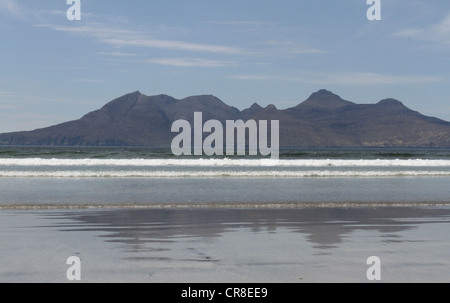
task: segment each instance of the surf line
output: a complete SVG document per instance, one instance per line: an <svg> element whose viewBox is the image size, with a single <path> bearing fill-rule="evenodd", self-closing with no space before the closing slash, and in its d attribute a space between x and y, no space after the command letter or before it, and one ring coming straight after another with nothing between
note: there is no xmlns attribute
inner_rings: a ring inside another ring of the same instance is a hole
<svg viewBox="0 0 450 303"><path fill-rule="evenodd" d="M211 156L223 156L225 151L227 156L232 156L236 155L243 156L247 155L247 148L249 156L257 156L259 151L260 156L271 156L272 159L279 159L279 120L271 120L270 139L270 148L268 145L269 138L268 124L268 120L260 120L258 124L255 120L249 120L245 122L242 120L226 120L225 126L218 120L209 120L203 123L203 116L201 112L194 112L194 125L193 129L190 122L186 120L178 120L173 123L171 129L171 133L179 133L172 141L171 147L172 153L176 156L180 156L184 155L191 156L200 156L204 155ZM211 134L203 140L203 134ZM226 141L226 147L224 152L224 137ZM224 136L224 128L226 132Z"/></svg>

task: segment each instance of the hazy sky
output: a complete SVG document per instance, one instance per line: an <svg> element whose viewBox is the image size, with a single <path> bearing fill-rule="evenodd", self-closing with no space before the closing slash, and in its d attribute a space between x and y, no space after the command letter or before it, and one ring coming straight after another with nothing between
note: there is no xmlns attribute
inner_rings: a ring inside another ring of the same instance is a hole
<svg viewBox="0 0 450 303"><path fill-rule="evenodd" d="M389 96L398 99L407 106L428 115L450 120L450 0L381 0L381 21L368 21L367 16L368 4L363 0L135 0L129 1L81 0L81 21L68 21L66 13L70 6L64 0L0 0L0 132L34 129L76 119L119 96L138 90L147 95L166 94L178 98L209 93L242 110L256 101L263 106L274 104L279 108L291 107L305 100L312 93L323 88L330 90L347 100L362 103L375 103Z"/></svg>

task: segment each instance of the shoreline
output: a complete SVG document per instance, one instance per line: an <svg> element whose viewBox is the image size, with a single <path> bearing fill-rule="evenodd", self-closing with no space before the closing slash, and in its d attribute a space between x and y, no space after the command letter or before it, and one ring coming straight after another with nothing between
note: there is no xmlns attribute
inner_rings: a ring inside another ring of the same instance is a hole
<svg viewBox="0 0 450 303"><path fill-rule="evenodd" d="M412 202L387 202L383 203L377 202L301 202L272 203L268 202L255 203L249 202L237 203L233 202L227 203L216 202L212 203L141 203L119 204L8 204L0 205L0 211L17 210L101 210L130 210L134 209L139 210L178 209L215 209L219 210L236 209L248 210L257 209L293 209L338 208L408 208L431 207L445 208L450 207L450 202Z"/></svg>

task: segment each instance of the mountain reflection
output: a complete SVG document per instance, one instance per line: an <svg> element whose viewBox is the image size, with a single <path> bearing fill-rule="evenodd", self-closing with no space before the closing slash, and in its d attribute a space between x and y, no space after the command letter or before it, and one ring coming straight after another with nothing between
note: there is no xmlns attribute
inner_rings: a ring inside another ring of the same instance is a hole
<svg viewBox="0 0 450 303"><path fill-rule="evenodd" d="M226 233L242 229L255 233L276 233L282 229L289 232L302 234L317 249L327 249L338 245L343 242L346 236L357 230L368 230L377 232L387 237L396 237L391 234L415 228L419 224L435 222L450 222L450 208L420 208L386 207L384 208L316 208L294 209L154 209L128 210L113 210L66 212L61 212L51 217L64 220L55 225L62 231L73 232L94 231L98 232L104 241L123 244L126 250L139 252L144 250L157 251L165 251L160 247L148 247L150 243L171 243L183 239L204 239L220 237Z"/></svg>

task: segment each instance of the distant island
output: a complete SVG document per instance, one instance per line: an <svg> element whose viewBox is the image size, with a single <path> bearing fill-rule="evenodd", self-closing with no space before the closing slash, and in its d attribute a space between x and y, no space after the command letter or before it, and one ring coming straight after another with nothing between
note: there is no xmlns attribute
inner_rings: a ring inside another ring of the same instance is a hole
<svg viewBox="0 0 450 303"><path fill-rule="evenodd" d="M425 116L404 106L400 101L393 99L386 99L374 104L359 104L345 100L328 90L320 90L311 95L307 100L294 107L281 110L272 105L264 108L255 103L249 108L241 111L234 107L229 106L216 97L210 95L194 96L179 100L166 95L147 96L137 91L118 98L108 103L100 109L89 113L80 119L36 130L0 134L0 145L90 146L139 146L160 147L169 146L175 134L171 133L171 126L174 121L181 119L192 121L195 112L202 112L205 120L214 119L224 122L228 120L280 120L280 147L391 147L402 148L406 147L439 148L450 147L450 123L436 118Z"/></svg>

